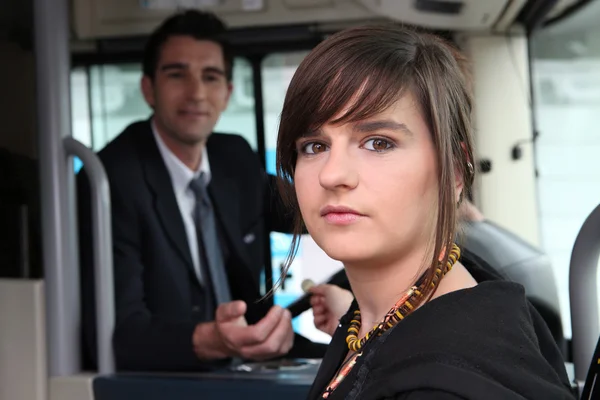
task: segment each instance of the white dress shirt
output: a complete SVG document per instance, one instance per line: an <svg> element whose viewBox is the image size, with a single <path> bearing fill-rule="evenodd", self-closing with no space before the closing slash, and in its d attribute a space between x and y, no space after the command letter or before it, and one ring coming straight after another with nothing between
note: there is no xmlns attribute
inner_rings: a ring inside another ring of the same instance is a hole
<svg viewBox="0 0 600 400"><path fill-rule="evenodd" d="M210 172L210 168L206 146L203 150L200 167L197 171L193 171L184 164L166 145L158 133L155 126L154 121L152 121L152 131L158 146L161 155L171 178L174 192L184 224L194 268L199 281L202 283L204 278L201 273L200 260L197 237L193 214L196 202L196 198L189 185L192 180L198 178L201 172L204 172L208 183L211 177Z"/></svg>

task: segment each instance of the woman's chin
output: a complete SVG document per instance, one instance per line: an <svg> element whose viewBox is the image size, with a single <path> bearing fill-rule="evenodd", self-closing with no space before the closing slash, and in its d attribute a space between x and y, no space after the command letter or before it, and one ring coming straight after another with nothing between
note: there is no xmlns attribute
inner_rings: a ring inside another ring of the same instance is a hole
<svg viewBox="0 0 600 400"><path fill-rule="evenodd" d="M366 249L362 246L345 243L326 243L323 245L319 245L324 252L331 258L344 264L354 264L366 262L375 257L375 255L371 249Z"/></svg>

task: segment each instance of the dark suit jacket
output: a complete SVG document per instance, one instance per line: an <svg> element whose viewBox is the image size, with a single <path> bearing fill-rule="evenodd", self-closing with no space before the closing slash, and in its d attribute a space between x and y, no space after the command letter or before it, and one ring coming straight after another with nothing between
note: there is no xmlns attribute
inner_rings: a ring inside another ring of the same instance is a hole
<svg viewBox="0 0 600 400"><path fill-rule="evenodd" d="M201 288L195 276L187 238L170 177L152 134L149 121L133 123L99 153L110 181L112 214L116 315L116 324L113 340L117 368L133 370L195 370L219 366L223 363L202 362L196 358L192 348L192 335L196 324L204 320L198 313ZM243 300L248 304L247 321L252 324L263 317L272 305L272 298L260 301L260 277L264 264L269 230L286 231L292 224L279 212L274 212L278 198L256 155L244 139L235 135L212 134L207 143L212 178L208 189L213 201L226 255L226 269L233 299ZM90 216L89 185L83 172L78 178L81 259L82 269L84 345L91 364L95 365L95 321ZM317 357L323 355L323 348L297 336L292 356Z"/></svg>

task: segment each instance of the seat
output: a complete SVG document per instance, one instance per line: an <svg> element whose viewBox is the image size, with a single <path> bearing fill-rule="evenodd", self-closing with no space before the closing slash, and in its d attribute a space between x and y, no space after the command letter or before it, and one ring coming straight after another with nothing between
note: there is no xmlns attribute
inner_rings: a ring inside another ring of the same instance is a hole
<svg viewBox="0 0 600 400"><path fill-rule="evenodd" d="M490 266L504 279L521 284L525 289L528 298L531 303L541 315L548 326L565 359L569 360L566 338L564 338L557 286L555 280L550 259L545 253L511 232L492 222L486 220L464 223L463 233L459 239L459 243L470 252L484 261Z"/></svg>
<svg viewBox="0 0 600 400"><path fill-rule="evenodd" d="M592 358L584 386L580 398L583 400L600 399L600 381L599 377L600 373L600 337L599 339Z"/></svg>

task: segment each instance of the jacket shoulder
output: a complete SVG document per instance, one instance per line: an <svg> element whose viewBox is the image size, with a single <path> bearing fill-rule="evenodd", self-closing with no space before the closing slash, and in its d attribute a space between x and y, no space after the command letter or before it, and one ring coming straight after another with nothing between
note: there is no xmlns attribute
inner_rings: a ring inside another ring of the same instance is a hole
<svg viewBox="0 0 600 400"><path fill-rule="evenodd" d="M128 126L118 135L113 139L102 149L98 153L98 155L104 163L113 163L119 161L124 161L131 158L131 155L136 153L140 146L140 139L147 134L151 134L150 125L148 121L139 121L133 123ZM129 157L120 158L125 155Z"/></svg>
<svg viewBox="0 0 600 400"><path fill-rule="evenodd" d="M142 173L142 166L141 161L143 157L142 153L147 145L144 138L151 140L153 138L146 136L151 134L150 126L148 121L141 121L133 123L111 141L102 149L97 154L105 170L111 186L111 191L116 190L123 185L127 188L133 182L137 181Z"/></svg>
<svg viewBox="0 0 600 400"><path fill-rule="evenodd" d="M237 134L221 133L212 133L208 140L207 145L212 151L221 153L222 152L226 152L231 153L231 151L243 151L247 153L254 153L248 141L242 136Z"/></svg>

